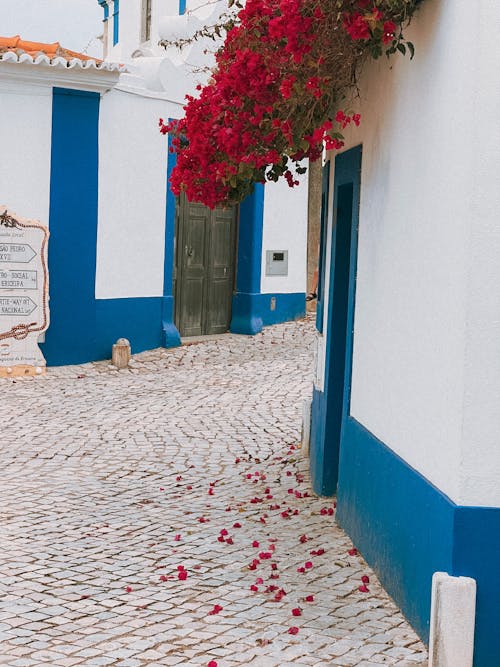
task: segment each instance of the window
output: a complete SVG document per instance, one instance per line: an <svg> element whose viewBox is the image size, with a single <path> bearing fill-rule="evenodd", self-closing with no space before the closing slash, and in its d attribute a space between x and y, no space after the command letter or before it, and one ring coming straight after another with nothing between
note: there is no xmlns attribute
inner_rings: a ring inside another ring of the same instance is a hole
<svg viewBox="0 0 500 667"><path fill-rule="evenodd" d="M152 0L143 0L142 5L142 17L141 40L142 42L146 42L150 40L151 36L151 26L152 4Z"/></svg>

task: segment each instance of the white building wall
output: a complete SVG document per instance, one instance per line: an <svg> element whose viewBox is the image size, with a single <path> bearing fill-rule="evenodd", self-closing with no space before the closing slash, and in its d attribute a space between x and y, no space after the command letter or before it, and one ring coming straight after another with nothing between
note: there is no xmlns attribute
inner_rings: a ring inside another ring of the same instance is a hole
<svg viewBox="0 0 500 667"><path fill-rule="evenodd" d="M307 201L308 197L307 180L307 175L303 175L301 185L292 189L283 181L276 183L267 183L265 187L261 282L261 293L297 293L306 291L307 243ZM288 250L288 276L266 276L266 250L283 251Z"/></svg>
<svg viewBox="0 0 500 667"><path fill-rule="evenodd" d="M167 170L168 153L166 137L161 136L158 129L158 118L168 118L172 110L165 101L146 98L115 89L102 97L100 110L99 183L99 212L96 287L96 298L116 298L162 296L163 288Z"/></svg>
<svg viewBox="0 0 500 667"><path fill-rule="evenodd" d="M2 148L2 159L0 163L0 205L5 205L20 216L40 220L43 224L48 225L49 219L52 119L52 87L48 85L36 85L13 80L4 81L0 75L0 94L2 119L0 123L0 144Z"/></svg>
<svg viewBox="0 0 500 667"><path fill-rule="evenodd" d="M470 228L467 301L466 344L464 374L465 385L463 411L462 458L460 482L459 503L468 504L500 506L500 255L500 89L498 82L499 45L495 37L500 29L500 17L498 3L494 0L483 0L477 4L473 24L477 31L474 51L470 54L475 64L475 80L470 82L475 102L469 128L471 147L471 179L468 188L470 198L467 213Z"/></svg>
<svg viewBox="0 0 500 667"><path fill-rule="evenodd" d="M500 93L493 64L483 65L498 48L493 41L485 55L476 51L482 39L478 21L482 20L485 33L498 21L494 0L480 0L481 12L471 12L468 0L439 0L424 2L406 34L418 49L414 61L397 56L389 65L383 60L370 66L361 80L361 127L348 136L347 148L363 142L363 151L351 411L352 416L458 504L499 505L500 487L492 471L500 467L497 442L500 430L499 315L498 158L489 150L486 161L477 147L492 145L492 127L498 134L498 104ZM489 107L487 118L478 113ZM481 85L482 97L474 93Z"/></svg>

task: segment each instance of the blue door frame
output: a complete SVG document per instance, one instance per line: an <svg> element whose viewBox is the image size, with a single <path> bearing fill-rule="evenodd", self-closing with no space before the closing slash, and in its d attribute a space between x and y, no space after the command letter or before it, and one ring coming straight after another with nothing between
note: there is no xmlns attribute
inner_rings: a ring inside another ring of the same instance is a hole
<svg viewBox="0 0 500 667"><path fill-rule="evenodd" d="M360 145L335 157L333 216L328 308L322 317L327 320L324 380L323 391L314 390L313 400L311 434L311 475L314 491L320 495L331 496L337 489L342 424L349 412L352 360L357 249L359 212L361 157L362 151ZM324 266L322 279L325 286ZM325 241L323 237L323 249L324 253Z"/></svg>

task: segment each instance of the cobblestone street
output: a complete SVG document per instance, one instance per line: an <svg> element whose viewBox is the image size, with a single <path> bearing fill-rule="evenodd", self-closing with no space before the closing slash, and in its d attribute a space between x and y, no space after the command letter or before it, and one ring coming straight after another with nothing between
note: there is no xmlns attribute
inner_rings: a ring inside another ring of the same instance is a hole
<svg viewBox="0 0 500 667"><path fill-rule="evenodd" d="M299 449L302 400L311 394L314 336L311 321L270 327L254 338L229 335L171 350L162 349L134 356L130 369L118 371L105 362L51 369L44 378L1 381L0 664L10 667L96 667L239 666L286 667L290 665L375 667L381 664L414 667L426 664L426 650L343 532L335 525L333 500L314 497L310 488L306 462Z"/></svg>

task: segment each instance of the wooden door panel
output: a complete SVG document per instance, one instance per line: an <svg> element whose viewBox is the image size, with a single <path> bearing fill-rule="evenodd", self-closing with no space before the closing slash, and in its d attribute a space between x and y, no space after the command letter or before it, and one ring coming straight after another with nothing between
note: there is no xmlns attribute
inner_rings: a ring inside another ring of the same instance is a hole
<svg viewBox="0 0 500 667"><path fill-rule="evenodd" d="M176 279L175 304L176 323L181 335L185 337L226 332L229 328L231 316L231 306L235 271L236 251L235 247L236 231L236 209L217 209L213 211L200 204L188 202L183 195L178 202L179 211L176 235L177 250L175 275Z"/></svg>

